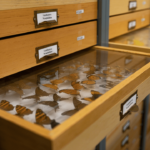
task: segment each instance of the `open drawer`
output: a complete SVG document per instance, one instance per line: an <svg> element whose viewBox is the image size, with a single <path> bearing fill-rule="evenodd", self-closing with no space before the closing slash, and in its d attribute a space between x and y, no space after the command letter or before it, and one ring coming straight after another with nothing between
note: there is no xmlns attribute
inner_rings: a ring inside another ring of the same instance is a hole
<svg viewBox="0 0 150 150"><path fill-rule="evenodd" d="M127 52L131 51L135 51L139 53L143 53L145 55L149 55L150 51L150 41L149 43L150 35L150 27L147 27L140 29L131 33L126 34L119 37L114 38L109 41L109 46L113 48L124 49L128 50L127 51Z"/></svg>
<svg viewBox="0 0 150 150"><path fill-rule="evenodd" d="M39 66L2 79L0 81L0 145L0 149L10 150L9 149L35 150L47 149L56 150L90 150L95 146L108 134L119 125L120 121L130 114L127 113L131 112L149 93L150 79L150 65L148 57L136 54L136 51L134 54L121 52L117 52L114 48L108 48L97 46L73 54L60 59L55 60ZM141 66L137 67L142 61L146 62ZM127 57L130 61L126 62ZM120 64L120 60L124 62Z"/></svg>

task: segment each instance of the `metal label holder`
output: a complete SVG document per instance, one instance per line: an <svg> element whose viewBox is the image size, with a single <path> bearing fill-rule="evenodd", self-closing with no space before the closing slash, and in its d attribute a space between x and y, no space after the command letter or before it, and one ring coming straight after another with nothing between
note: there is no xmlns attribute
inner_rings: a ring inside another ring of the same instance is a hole
<svg viewBox="0 0 150 150"><path fill-rule="evenodd" d="M130 28L129 27L129 23L135 21L136 23L136 20L133 20L128 22L128 28L127 26L128 30L131 30L135 28L136 26L136 25Z"/></svg>
<svg viewBox="0 0 150 150"><path fill-rule="evenodd" d="M128 5L129 10L133 10L137 9L137 1L129 1L129 7ZM130 8L130 3L133 3L131 2L136 2L136 7Z"/></svg>
<svg viewBox="0 0 150 150"><path fill-rule="evenodd" d="M35 28L47 27L55 25L58 25L58 20L59 16L58 13L58 9L51 9L47 10L40 10L34 11L34 16L33 20L35 24ZM38 24L38 20L37 15L39 13L49 13L50 12L57 12L57 17L56 15L57 19L57 21L55 20L47 21L41 22L43 23Z"/></svg>

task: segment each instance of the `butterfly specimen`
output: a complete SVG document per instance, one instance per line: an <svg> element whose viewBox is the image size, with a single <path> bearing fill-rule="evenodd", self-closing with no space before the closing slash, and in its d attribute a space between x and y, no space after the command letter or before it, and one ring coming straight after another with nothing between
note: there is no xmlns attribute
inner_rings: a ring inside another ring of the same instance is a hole
<svg viewBox="0 0 150 150"><path fill-rule="evenodd" d="M99 80L101 78L99 76L95 75L89 75L91 76L87 76L88 80Z"/></svg>
<svg viewBox="0 0 150 150"><path fill-rule="evenodd" d="M26 107L19 105L16 106L17 115L21 116L28 115L32 114L34 112L32 111L31 110L26 108Z"/></svg>
<svg viewBox="0 0 150 150"><path fill-rule="evenodd" d="M68 99L69 98L62 98L56 94L54 94L53 97L54 101L60 101Z"/></svg>
<svg viewBox="0 0 150 150"><path fill-rule="evenodd" d="M2 100L0 103L0 108L6 111L10 111L14 109L14 106L11 104L9 104L11 103L5 100Z"/></svg>
<svg viewBox="0 0 150 150"><path fill-rule="evenodd" d="M55 85L49 84L44 84L43 86L56 90L59 88Z"/></svg>
<svg viewBox="0 0 150 150"><path fill-rule="evenodd" d="M88 71L83 72L86 73L88 75L94 74L96 69L95 68L94 66L90 66L90 70Z"/></svg>
<svg viewBox="0 0 150 150"><path fill-rule="evenodd" d="M78 91L70 89L63 89L65 90L60 90L59 93L64 93L74 95L80 95L80 93Z"/></svg>
<svg viewBox="0 0 150 150"><path fill-rule="evenodd" d="M54 120L51 120L41 109L37 109L36 112L36 123L43 126L44 125L51 124L52 128L56 127L56 126L60 124L58 123Z"/></svg>
<svg viewBox="0 0 150 150"><path fill-rule="evenodd" d="M73 98L73 102L75 109L67 111L61 114L64 115L71 116L86 106L88 105L86 104L85 104L80 101L75 97Z"/></svg>
<svg viewBox="0 0 150 150"><path fill-rule="evenodd" d="M65 81L61 79L57 79L50 82L54 85L56 85L60 84L64 82Z"/></svg>
<svg viewBox="0 0 150 150"><path fill-rule="evenodd" d="M105 75L109 75L113 73L108 70L103 70L103 72Z"/></svg>
<svg viewBox="0 0 150 150"><path fill-rule="evenodd" d="M79 84L81 83L73 81L71 84L74 89L76 90L80 90L86 88L83 86Z"/></svg>
<svg viewBox="0 0 150 150"><path fill-rule="evenodd" d="M79 77L77 73L72 73L74 74L71 74L67 76L62 77L61 79L64 80L72 81L76 81Z"/></svg>
<svg viewBox="0 0 150 150"><path fill-rule="evenodd" d="M35 95L30 96L22 98L25 99L36 99L38 102L40 99L40 97L45 96L49 96L49 93L46 92L42 90L38 87L37 87L35 91Z"/></svg>
<svg viewBox="0 0 150 150"><path fill-rule="evenodd" d="M93 80L86 80L81 82L82 84L93 85L97 83Z"/></svg>

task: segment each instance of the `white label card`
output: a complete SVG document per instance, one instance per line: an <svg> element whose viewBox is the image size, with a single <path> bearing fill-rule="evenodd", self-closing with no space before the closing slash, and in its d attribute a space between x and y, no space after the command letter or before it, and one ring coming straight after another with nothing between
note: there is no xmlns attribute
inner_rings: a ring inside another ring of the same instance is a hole
<svg viewBox="0 0 150 150"><path fill-rule="evenodd" d="M40 23L52 21L56 21L57 23L57 12L55 11L51 12L39 13L37 15L37 22L38 26Z"/></svg>
<svg viewBox="0 0 150 150"><path fill-rule="evenodd" d="M54 46L48 46L50 47L43 48L38 51L39 53L39 59L43 58L44 56L48 56L48 55L56 53L54 54L58 54L58 46L56 45L52 45Z"/></svg>
<svg viewBox="0 0 150 150"><path fill-rule="evenodd" d="M122 142L122 146L123 146L128 142L129 138L129 136L126 136L124 140Z"/></svg>
<svg viewBox="0 0 150 150"><path fill-rule="evenodd" d="M130 108L136 104L137 94L134 94L123 106L123 112L122 112L124 116L130 109Z"/></svg>
<svg viewBox="0 0 150 150"><path fill-rule="evenodd" d="M137 2L136 1L132 1L130 2L129 3L129 9L133 9L137 7Z"/></svg>
<svg viewBox="0 0 150 150"><path fill-rule="evenodd" d="M123 127L123 132L125 132L130 126L130 121L128 121Z"/></svg>
<svg viewBox="0 0 150 150"><path fill-rule="evenodd" d="M79 36L78 38L77 36L77 41L85 39L85 36Z"/></svg>
<svg viewBox="0 0 150 150"><path fill-rule="evenodd" d="M80 14L84 13L84 9L80 9L82 10L78 10L77 9L76 14Z"/></svg>
<svg viewBox="0 0 150 150"><path fill-rule="evenodd" d="M130 23L129 21L128 28L130 29L134 28L136 25L136 21L131 21Z"/></svg>

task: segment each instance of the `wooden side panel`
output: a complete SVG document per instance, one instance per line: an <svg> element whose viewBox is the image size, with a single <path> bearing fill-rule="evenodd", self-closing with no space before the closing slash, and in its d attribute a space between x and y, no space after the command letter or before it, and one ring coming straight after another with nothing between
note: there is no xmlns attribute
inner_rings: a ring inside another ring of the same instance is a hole
<svg viewBox="0 0 150 150"><path fill-rule="evenodd" d="M74 4L66 5L60 5L44 7L20 9L10 10L5 10L1 11L0 16L0 27L1 31L0 33L0 37L2 37L29 32L44 29L48 28L52 28L58 26L66 25L89 20L97 19L97 2L93 2L89 3ZM58 25L54 25L46 27L39 28L35 28L35 24L33 20L34 15L34 11L41 10L47 10L50 9L58 9L59 18L58 19ZM76 14L76 11L83 9L84 11L84 13L80 14Z"/></svg>
<svg viewBox="0 0 150 150"><path fill-rule="evenodd" d="M8 1L4 0L1 0L0 3L0 10L7 10L12 9L27 8L37 7L50 6L58 5L73 4L78 4L92 2L97 2L97 0L37 0L39 1L35 0L30 0L30 2L26 0L6 0Z"/></svg>
<svg viewBox="0 0 150 150"><path fill-rule="evenodd" d="M86 48L97 44L97 24L96 20L91 22L85 23L77 25L61 28L53 30L46 31L28 35L2 40L0 42L1 53L0 58L1 61L0 66L0 70L4 70L0 72L0 78L4 77L9 75L32 67L38 65L36 62L35 55L35 48L38 47L57 42L60 48L58 57L52 58L54 59L67 55ZM85 39L77 41L77 37L81 36L85 35Z"/></svg>
<svg viewBox="0 0 150 150"><path fill-rule="evenodd" d="M138 29L149 25L150 21L150 11L148 10L144 10L142 11L136 12L128 14L121 15L112 17L110 17L109 35L109 39L111 39L124 34ZM135 20L136 20L136 27L134 29L128 30L128 22Z"/></svg>
<svg viewBox="0 0 150 150"><path fill-rule="evenodd" d="M148 0L136 0L137 2L137 8L134 10L129 10L129 1L131 0L122 0L124 1L116 0L110 0L110 16L124 13L131 12L144 9L148 9L150 6L150 1Z"/></svg>

